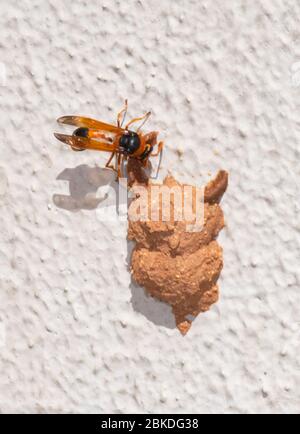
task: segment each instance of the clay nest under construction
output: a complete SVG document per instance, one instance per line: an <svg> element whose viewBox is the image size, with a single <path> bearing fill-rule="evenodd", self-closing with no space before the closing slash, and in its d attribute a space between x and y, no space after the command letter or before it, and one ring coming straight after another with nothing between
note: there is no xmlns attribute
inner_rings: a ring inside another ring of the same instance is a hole
<svg viewBox="0 0 300 434"><path fill-rule="evenodd" d="M217 282L223 266L223 252L216 240L217 236L224 226L224 216L219 203L228 186L228 174L224 171L220 171L214 180L208 183L204 189L203 221L201 230L191 232L187 229L196 221L175 220L175 207L179 204L174 199L173 195L170 195L170 220L164 221L161 212L157 221L152 221L150 217L145 221L133 219L133 215L136 211L140 195L136 194L129 208L129 216L128 239L136 242L131 259L131 271L133 279L141 286L145 288L147 294L171 305L175 318L177 327L184 336L190 328L193 320L199 313L207 311L213 303L218 302L219 292ZM144 186L148 192L149 210L153 203L153 199L150 192L153 185L136 160L131 160L128 166L129 186ZM172 188L177 187L183 191L185 185L178 182L171 176L167 176L164 180L162 185ZM192 195L195 200L197 187L191 186ZM160 196L159 201L160 207L162 202Z"/></svg>

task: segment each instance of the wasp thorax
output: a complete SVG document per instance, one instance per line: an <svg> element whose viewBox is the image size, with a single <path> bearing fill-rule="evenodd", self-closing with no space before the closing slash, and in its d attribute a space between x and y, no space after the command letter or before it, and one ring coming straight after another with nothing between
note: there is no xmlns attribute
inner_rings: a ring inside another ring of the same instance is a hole
<svg viewBox="0 0 300 434"><path fill-rule="evenodd" d="M130 131L128 131L128 132L122 135L120 139L119 145L121 149L122 150L126 153L129 154L133 154L139 149L140 145L140 139L137 133Z"/></svg>

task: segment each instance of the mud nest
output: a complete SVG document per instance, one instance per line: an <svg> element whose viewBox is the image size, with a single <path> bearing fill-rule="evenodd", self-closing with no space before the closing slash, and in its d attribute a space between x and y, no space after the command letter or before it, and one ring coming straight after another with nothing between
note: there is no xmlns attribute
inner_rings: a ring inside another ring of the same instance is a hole
<svg viewBox="0 0 300 434"><path fill-rule="evenodd" d="M227 188L228 182L228 174L224 171L220 171L214 180L204 187L204 217L202 230L193 232L187 231L194 222L185 220L177 221L174 214L176 205L174 197L170 195L170 219L165 222L160 212L158 221L132 221L133 213L137 207L137 202L140 198L139 193L135 196L129 208L129 216L128 239L136 242L131 259L131 270L132 276L136 283L145 288L147 294L171 305L175 318L177 327L183 335L187 333L191 326L193 320L199 313L207 311L211 305L218 301L219 293L217 282L223 266L223 259L222 248L218 245L216 238L224 226L224 216L219 203ZM149 207L154 205L150 190L153 185L149 180L137 161L132 160L128 167L129 180L130 186L144 186L149 192ZM163 182L164 186L183 190L185 186L176 181L172 176L167 176ZM194 198L197 191L196 187L190 186ZM161 196L158 201L161 207Z"/></svg>

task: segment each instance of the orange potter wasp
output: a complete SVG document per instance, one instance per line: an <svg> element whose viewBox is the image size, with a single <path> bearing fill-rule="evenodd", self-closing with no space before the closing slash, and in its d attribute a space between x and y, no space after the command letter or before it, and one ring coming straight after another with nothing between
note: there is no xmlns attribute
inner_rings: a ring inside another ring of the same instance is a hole
<svg viewBox="0 0 300 434"><path fill-rule="evenodd" d="M128 105L126 99L124 108L118 113L116 126L99 121L84 117L76 116L63 116L56 121L60 124L65 124L78 127L71 135L54 133L55 137L62 142L67 144L75 151L91 150L102 151L111 153L110 157L106 164L106 167L115 171L118 178L124 176L124 166L128 158L134 158L142 162L142 164L146 169L150 157L155 156L162 156L163 142L157 143L158 132L151 132L144 134L139 131L152 113L148 112L142 116L133 119L128 122L124 128L122 128L127 112ZM131 130L129 127L138 121L142 122L136 131ZM157 151L153 153L155 146L157 146ZM115 165L111 164L115 157Z"/></svg>

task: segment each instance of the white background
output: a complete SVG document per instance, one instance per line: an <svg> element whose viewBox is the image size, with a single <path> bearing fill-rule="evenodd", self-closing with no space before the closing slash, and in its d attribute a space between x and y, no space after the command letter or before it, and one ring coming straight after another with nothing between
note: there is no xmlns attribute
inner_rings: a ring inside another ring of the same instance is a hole
<svg viewBox="0 0 300 434"><path fill-rule="evenodd" d="M165 0L139 1L73 1L0 0L0 122L1 126L0 189L0 409L4 412L260 412L300 412L300 289L299 154L300 131L300 54L299 3L295 0L169 1ZM112 122L127 96L131 115L139 115L152 108L153 114L146 129L159 130L166 143L162 175L169 169L178 179L200 185L222 168L230 171L230 187L222 202L228 225L218 240L224 248L224 269L220 280L221 300L210 312L198 317L184 339L175 327L169 307L145 297L143 290L132 284L127 267L129 247L126 241L126 224L98 221L96 208L108 181L113 185L113 176L102 171L106 156L95 153L74 153L53 138L56 117L67 114L81 114Z"/></svg>

